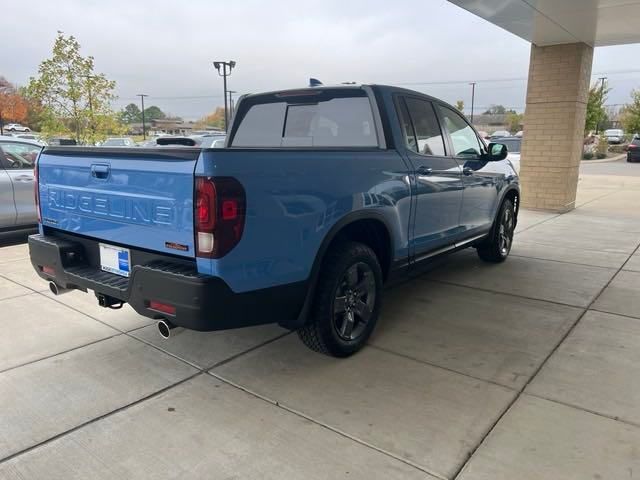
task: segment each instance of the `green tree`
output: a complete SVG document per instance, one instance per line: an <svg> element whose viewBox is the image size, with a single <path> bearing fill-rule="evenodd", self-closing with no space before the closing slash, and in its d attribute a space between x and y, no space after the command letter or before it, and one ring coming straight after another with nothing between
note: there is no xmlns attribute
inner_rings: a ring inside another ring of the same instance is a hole
<svg viewBox="0 0 640 480"><path fill-rule="evenodd" d="M585 123L585 134L589 134L589 132L596 130L600 124L601 125L607 121L607 114L604 105L607 95L610 90L609 88L602 89L599 84L594 84L589 90Z"/></svg>
<svg viewBox="0 0 640 480"><path fill-rule="evenodd" d="M139 123L142 121L142 116L140 108L134 103L129 103L120 113L120 119L124 124Z"/></svg>
<svg viewBox="0 0 640 480"><path fill-rule="evenodd" d="M43 112L42 132L46 135L59 134L72 135L80 143L92 143L104 139L109 134L119 133L122 129L117 118L110 105L114 98L115 82L107 79L105 75L94 71L94 60L93 56L83 57L80 53L80 45L74 36L66 36L59 31L53 46L52 57L41 62L37 77L32 77L26 89L29 99L42 106Z"/></svg>
<svg viewBox="0 0 640 480"><path fill-rule="evenodd" d="M153 120L164 119L167 117L166 115L159 107L155 106L151 106L144 109L145 116L145 120L146 122L150 122Z"/></svg>
<svg viewBox="0 0 640 480"><path fill-rule="evenodd" d="M462 100L457 100L456 103L456 109L461 112L465 111L464 110L464 101Z"/></svg>
<svg viewBox="0 0 640 480"><path fill-rule="evenodd" d="M491 105L484 113L484 114L489 115L494 115L503 114L507 113L506 107L502 105Z"/></svg>
<svg viewBox="0 0 640 480"><path fill-rule="evenodd" d="M627 133L640 134L640 90L633 90L631 93L632 101L622 109L621 115L621 119L623 127Z"/></svg>
<svg viewBox="0 0 640 480"><path fill-rule="evenodd" d="M523 114L519 114L514 111L508 111L506 120L509 131L516 132L520 130L523 122L524 116Z"/></svg>

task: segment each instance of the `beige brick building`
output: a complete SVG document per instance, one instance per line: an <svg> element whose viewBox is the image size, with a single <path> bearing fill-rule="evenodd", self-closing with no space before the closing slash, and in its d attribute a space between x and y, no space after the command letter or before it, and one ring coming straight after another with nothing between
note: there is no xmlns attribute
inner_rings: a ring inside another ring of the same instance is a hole
<svg viewBox="0 0 640 480"><path fill-rule="evenodd" d="M640 43L640 0L610 1L586 1L558 0L546 2L532 2L525 0L448 0L455 4L531 42L530 65L521 160L522 206L561 212L574 208L582 149L587 100L590 83L594 47L632 43Z"/></svg>

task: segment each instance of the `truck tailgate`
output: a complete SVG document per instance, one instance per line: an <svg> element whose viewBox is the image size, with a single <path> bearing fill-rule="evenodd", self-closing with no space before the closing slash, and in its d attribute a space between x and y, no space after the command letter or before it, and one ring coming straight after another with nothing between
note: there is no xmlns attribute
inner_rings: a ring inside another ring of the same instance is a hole
<svg viewBox="0 0 640 480"><path fill-rule="evenodd" d="M194 190L194 169L200 153L199 149L184 148L174 149L112 149L108 148L48 147L41 154L38 161L38 176L42 225L94 238L100 241L194 258L193 200Z"/></svg>

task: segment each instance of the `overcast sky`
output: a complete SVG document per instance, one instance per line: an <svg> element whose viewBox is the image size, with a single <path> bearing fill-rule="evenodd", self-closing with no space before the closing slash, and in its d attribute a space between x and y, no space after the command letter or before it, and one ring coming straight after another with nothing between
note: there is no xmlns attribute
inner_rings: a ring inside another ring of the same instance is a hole
<svg viewBox="0 0 640 480"><path fill-rule="evenodd" d="M93 0L31 0L10 2L2 8L2 27L0 33L0 74L20 86L36 73L39 63L50 55L57 29L76 36L82 46L82 54L95 56L96 69L117 82L117 108L136 100L136 93L148 93L147 103L159 105L165 111L191 119L199 117L222 104L222 81L211 64L212 60L236 60L237 66L229 80L229 88L242 93L282 88L306 86L311 75L329 84L350 81L398 84L424 83L409 86L452 102L461 99L470 106L470 88L465 81L478 80L476 104L479 108L498 103L521 109L524 103L530 44L444 0L368 0L327 0L320 2L305 2L297 0L236 0L225 2L218 0L149 1ZM593 74L608 74L612 89L608 103L625 103L632 88L640 88L640 73L614 73L627 70L640 70L640 44L596 49ZM513 79L509 81L481 81L494 79ZM432 82L450 82L437 85Z"/></svg>

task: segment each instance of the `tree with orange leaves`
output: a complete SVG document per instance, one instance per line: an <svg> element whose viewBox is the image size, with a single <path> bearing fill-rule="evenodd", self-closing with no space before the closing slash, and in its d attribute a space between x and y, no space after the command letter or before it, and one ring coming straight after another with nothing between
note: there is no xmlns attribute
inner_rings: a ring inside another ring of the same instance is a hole
<svg viewBox="0 0 640 480"><path fill-rule="evenodd" d="M7 81L4 77L0 77L0 134L4 134L3 127L5 123L15 122L17 123L22 122L26 119L27 113L27 103L12 84Z"/></svg>

